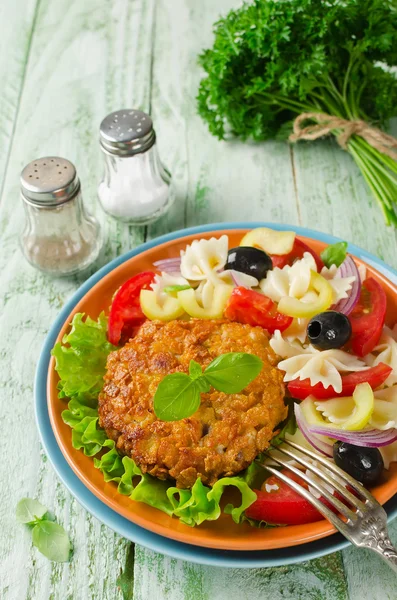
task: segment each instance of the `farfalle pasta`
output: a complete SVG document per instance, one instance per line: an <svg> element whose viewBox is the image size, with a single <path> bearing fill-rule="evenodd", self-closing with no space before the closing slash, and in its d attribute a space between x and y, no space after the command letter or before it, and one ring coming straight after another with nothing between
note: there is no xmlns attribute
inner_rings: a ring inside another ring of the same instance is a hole
<svg viewBox="0 0 397 600"><path fill-rule="evenodd" d="M342 382L341 373L354 372L364 370L368 368L366 364L355 356L341 350L334 349L323 351L318 350L311 345L305 346L298 343L285 341L278 330L271 339L270 344L275 353L285 359L278 363L278 368L285 372L284 381L287 382L297 379L301 380L308 379L313 386L320 382L326 389L331 386L337 394L342 391Z"/></svg>
<svg viewBox="0 0 397 600"><path fill-rule="evenodd" d="M260 286L263 293L274 301L279 302L281 298L286 296L295 298L305 302L309 302L313 300L313 292L310 288L311 284L311 271L317 272L317 265L311 253L305 252L302 259L298 260L291 266L287 265L281 269L276 268L268 272L267 277L260 282ZM324 267L321 271L321 275L328 281L332 288L334 304L347 297L354 281L355 277L343 277L338 276L338 269L334 264L330 268Z"/></svg>
<svg viewBox="0 0 397 600"><path fill-rule="evenodd" d="M219 271L223 269L227 259L228 249L228 237L224 235L217 239L217 238L194 240L191 245L187 246L185 250L181 252L181 270L182 276L188 280L195 281L210 280L215 286L219 281Z"/></svg>
<svg viewBox="0 0 397 600"><path fill-rule="evenodd" d="M365 359L368 365L373 366L383 363L389 366L393 369L385 383L388 387L397 383L397 323L392 330L385 326L379 343L374 349L373 353L369 354Z"/></svg>

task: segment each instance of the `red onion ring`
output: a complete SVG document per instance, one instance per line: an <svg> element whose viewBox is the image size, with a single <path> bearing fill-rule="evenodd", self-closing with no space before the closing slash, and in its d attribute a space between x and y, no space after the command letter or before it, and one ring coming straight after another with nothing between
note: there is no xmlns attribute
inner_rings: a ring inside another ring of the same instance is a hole
<svg viewBox="0 0 397 600"><path fill-rule="evenodd" d="M297 424L301 432L310 445L323 454L329 457L333 457L333 446L322 440L318 438L318 435L313 434L310 430L303 415L302 410L298 404L294 404L294 410Z"/></svg>
<svg viewBox="0 0 397 600"><path fill-rule="evenodd" d="M171 258L169 259L164 259L154 262L153 265L159 270L166 273L178 275L181 275L180 271L181 263L181 258Z"/></svg>
<svg viewBox="0 0 397 600"><path fill-rule="evenodd" d="M352 285L351 289L348 293L348 297L341 300L336 304L334 305L332 309L340 312L348 316L352 311L360 298L361 286L361 282L358 269L352 257L348 255L338 269L336 275L342 278L354 276L355 280Z"/></svg>
<svg viewBox="0 0 397 600"><path fill-rule="evenodd" d="M386 430L376 430L376 429L364 431L348 431L329 427L313 425L314 426L307 425L307 428L310 434L319 435L324 435L340 441L349 443L356 446L377 448L385 446L397 441L397 429L394 428Z"/></svg>
<svg viewBox="0 0 397 600"><path fill-rule="evenodd" d="M234 285L234 287L243 287L247 289L251 289L251 287L245 284L241 278L239 271L228 269L229 270L223 272L229 273ZM258 285L258 281L256 285Z"/></svg>

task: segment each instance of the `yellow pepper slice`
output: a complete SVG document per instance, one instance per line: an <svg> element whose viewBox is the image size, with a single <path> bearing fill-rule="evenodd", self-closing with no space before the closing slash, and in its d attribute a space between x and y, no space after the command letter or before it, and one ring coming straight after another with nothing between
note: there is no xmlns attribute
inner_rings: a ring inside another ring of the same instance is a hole
<svg viewBox="0 0 397 600"><path fill-rule="evenodd" d="M247 233L242 239L239 246L251 246L259 248L270 254L281 255L289 254L292 250L296 236L295 232L285 231L279 231L264 227L254 229Z"/></svg>
<svg viewBox="0 0 397 600"><path fill-rule="evenodd" d="M310 318L327 309L333 304L333 291L331 286L327 280L322 276L314 271L311 271L311 280L310 285L318 294L318 299L312 302L304 302L295 298L287 296L282 297L278 304L278 311L285 315L297 318Z"/></svg>
<svg viewBox="0 0 397 600"><path fill-rule="evenodd" d="M183 308L191 317L205 319L212 319L221 318L227 302L232 292L233 288L232 286L222 284L215 287L212 305L207 308L200 306L196 298L194 289L189 289L178 292L177 297Z"/></svg>
<svg viewBox="0 0 397 600"><path fill-rule="evenodd" d="M184 310L178 298L171 296L167 297L162 305L159 304L157 294L151 290L141 290L140 295L140 302L141 308L146 317L152 320L170 321L171 320L176 319L184 314Z"/></svg>
<svg viewBox="0 0 397 600"><path fill-rule="evenodd" d="M326 414L330 415L334 413L338 416L338 423L332 423L325 419L321 413L317 408L314 400L310 397L305 399L300 405L304 417L309 425L317 425L341 430L356 431L363 429L370 421L374 408L374 395L371 386L367 383L363 383L356 386L355 390L352 397L342 398L344 397L321 401L321 405L326 409Z"/></svg>

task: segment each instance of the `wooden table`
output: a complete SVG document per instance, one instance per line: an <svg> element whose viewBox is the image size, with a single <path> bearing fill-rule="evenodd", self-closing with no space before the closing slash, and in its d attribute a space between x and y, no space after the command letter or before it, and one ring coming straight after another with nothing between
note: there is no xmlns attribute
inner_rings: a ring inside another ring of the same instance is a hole
<svg viewBox="0 0 397 600"><path fill-rule="evenodd" d="M106 245L93 270L145 240L172 230L202 223L238 220L263 220L304 225L337 235L364 247L397 268L396 232L386 227L352 160L331 141L294 147L273 141L263 144L221 143L211 136L197 114L195 98L201 74L196 62L199 51L212 43L211 26L218 16L241 2L235 0L2 0L0 7L0 217L1 328L0 545L0 597L5 600L165 599L176 600L277 599L290 600L379 600L397 598L396 576L376 556L351 548L340 553L294 566L270 569L236 570L203 567L171 559L131 544L91 517L70 495L57 478L40 447L33 412L32 389L36 363L48 329L67 298L81 284L83 277L58 280L41 275L24 261L18 246L18 236L24 219L19 196L19 173L26 162L49 153L69 158L76 166L82 181L85 203L102 219L106 233ZM103 168L98 143L98 128L103 115L122 107L135 107L151 112L156 127L161 155L173 174L177 192L176 204L167 216L148 228L131 228L103 218L98 207L95 192ZM59 521L67 527L76 549L70 564L51 564L32 547L29 533L14 518L16 502L25 495L34 496L55 511ZM390 530L397 543L397 522Z"/></svg>

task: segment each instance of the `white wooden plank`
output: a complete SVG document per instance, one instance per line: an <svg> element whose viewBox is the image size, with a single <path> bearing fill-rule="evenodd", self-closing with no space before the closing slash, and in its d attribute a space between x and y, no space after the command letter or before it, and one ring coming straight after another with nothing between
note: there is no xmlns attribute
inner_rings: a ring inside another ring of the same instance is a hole
<svg viewBox="0 0 397 600"><path fill-rule="evenodd" d="M156 29L154 51L152 109L161 155L173 173L177 199L174 207L170 214L149 228L150 236L185 226L222 221L265 220L289 223L299 223L289 149L287 145L279 142L269 142L265 144L243 144L238 141L220 142L210 134L205 124L197 114L196 98L200 79L203 74L197 62L199 53L213 42L212 26L219 16L239 4L238 0L203 0L199 2L192 0L159 0L157 4Z"/></svg>
<svg viewBox="0 0 397 600"><path fill-rule="evenodd" d="M299 206L303 224L336 235L367 249L387 262L393 267L397 267L397 256L396 249L397 231L385 226L381 212L369 192L359 171L350 157L338 147L333 140L315 143L302 143L295 146L293 152L297 185ZM343 561L351 600L383 600L396 597L397 593L396 575L389 569L373 554L352 547L343 552ZM396 542L397 523L392 526Z"/></svg>
<svg viewBox="0 0 397 600"><path fill-rule="evenodd" d="M60 599L115 599L121 597L115 582L123 566L129 544L86 513L69 495L40 450L33 412L32 389L35 367L46 332L66 299L87 275L61 280L51 279L37 272L24 261L18 248L18 236L23 220L22 206L18 196L18 174L22 166L34 157L51 153L65 156L74 162L81 177L86 204L97 213L96 190L101 171L101 160L98 144L98 125L107 112L129 104L147 108L150 92L150 51L154 1L98 0L55 2L43 0L40 5L11 153L0 211L0 226L2 237L0 259L2 278L0 297L2 424L11 434L1 436L0 447L3 456L8 456L0 465L0 513L2 525L0 551L0 597L6 600L30 598L35 600ZM14 520L15 504L25 495L35 496L52 509L70 534L76 550L71 564L53 565L32 548L29 533ZM91 270L143 240L143 230L118 225L112 220L104 219L107 242L100 258Z"/></svg>
<svg viewBox="0 0 397 600"><path fill-rule="evenodd" d="M159 0L157 4L153 70L152 114L158 134L158 141L161 153L173 173L177 197L175 206L169 215L147 229L150 237L182 226L230 220L265 220L289 223L300 223L295 191L290 148L285 144L274 142L263 144L243 144L237 141L221 142L212 137L197 114L196 98L201 72L196 61L200 51L212 43L212 23L223 13L239 3L231 0L214 3L208 0L198 3L193 0ZM136 554L135 594L138 599L157 597L166 599L197 598L223 599L233 594L240 598L257 597L276 597L282 593L285 599L306 598L307 591L315 597L345 598L346 590L339 556L335 557L331 569L327 558L306 567L290 567L285 569L253 571L212 569L165 558L158 554L138 548ZM322 569L321 579L314 575L316 569Z"/></svg>
<svg viewBox="0 0 397 600"><path fill-rule="evenodd" d="M0 2L0 79L2 87L0 97L0 195L3 187L4 179L9 157L10 147L20 100L29 59L32 35L38 0L16 0L12 2Z"/></svg>

